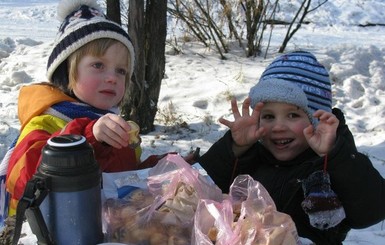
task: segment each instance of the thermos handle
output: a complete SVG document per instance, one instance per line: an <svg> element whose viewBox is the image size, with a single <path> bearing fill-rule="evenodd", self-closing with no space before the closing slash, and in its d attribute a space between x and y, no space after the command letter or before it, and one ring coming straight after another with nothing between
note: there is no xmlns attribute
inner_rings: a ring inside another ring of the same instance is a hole
<svg viewBox="0 0 385 245"><path fill-rule="evenodd" d="M50 235L39 206L47 195L49 191L47 187L46 178L39 176L38 177L36 173L33 178L29 181L27 183L23 196L20 200L17 207L16 214L16 222L13 240L13 245L17 245L21 233L21 229L25 214L29 224L32 231L36 236L38 240L37 244L54 245L54 243Z"/></svg>

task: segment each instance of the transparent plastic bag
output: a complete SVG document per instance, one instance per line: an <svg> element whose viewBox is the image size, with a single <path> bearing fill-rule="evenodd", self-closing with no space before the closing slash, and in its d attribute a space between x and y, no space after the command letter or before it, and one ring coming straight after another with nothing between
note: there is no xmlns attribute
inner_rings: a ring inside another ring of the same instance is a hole
<svg viewBox="0 0 385 245"><path fill-rule="evenodd" d="M104 201L103 206L103 221L105 225L105 239L110 242L122 242L135 244L139 244L143 239L143 242L148 239L149 235L145 236L144 232L139 236L137 231L143 228L139 226L140 217L145 214L151 204L154 200L154 197L145 189L136 189L122 198L109 198ZM148 226L145 230L149 230Z"/></svg>
<svg viewBox="0 0 385 245"><path fill-rule="evenodd" d="M156 211L163 211L168 213L168 221L173 221L183 226L191 226L195 213L196 208L200 199L209 199L219 201L223 199L222 191L212 182L208 178L203 176L198 170L191 167L180 155L174 154L168 154L165 158L161 159L157 165L149 171L148 181L147 185L150 193L157 197L150 209L151 209L144 218L149 220Z"/></svg>
<svg viewBox="0 0 385 245"><path fill-rule="evenodd" d="M239 232L233 227L234 221L234 216L232 204L230 200L226 199L222 202L218 202L211 200L206 199L199 202L196 213L194 219L194 227L192 235L192 244L206 245L210 245L214 244L218 245L225 244L231 245L232 244L241 244L240 239Z"/></svg>
<svg viewBox="0 0 385 245"><path fill-rule="evenodd" d="M274 203L267 191L259 182L254 180L249 175L240 175L234 181L230 189L228 198L222 202L215 202L211 200L201 200L198 206L194 220L194 230L192 236L192 244L196 244L209 245L213 244L220 245L224 244L229 245L285 245L300 244L297 232L294 223L289 215L277 211Z"/></svg>
<svg viewBox="0 0 385 245"><path fill-rule="evenodd" d="M191 241L192 225L197 205L200 199L205 198L213 198L214 200L221 201L223 197L221 190L199 171L186 162L181 156L173 154L169 154L158 162L156 166L148 170L148 175L146 178L146 190L138 187L143 186L135 183L136 187L129 186L125 186L125 182L132 186L134 180L142 182L143 178L138 178L137 174L133 170L117 179L113 180L116 189L123 190L130 192L127 196L115 195L119 198L109 198L104 203L104 219L106 224L107 238L107 242L119 242L129 244L144 245L169 244L190 245Z"/></svg>
<svg viewBox="0 0 385 245"><path fill-rule="evenodd" d="M199 198L217 200L221 200L223 195L221 191L208 177L203 175L199 170L194 168L183 159L180 155L174 154L168 154L165 158L161 159L158 164L148 171L148 187L150 192L156 195L161 195L166 198L173 196L180 182L184 183L194 188Z"/></svg>

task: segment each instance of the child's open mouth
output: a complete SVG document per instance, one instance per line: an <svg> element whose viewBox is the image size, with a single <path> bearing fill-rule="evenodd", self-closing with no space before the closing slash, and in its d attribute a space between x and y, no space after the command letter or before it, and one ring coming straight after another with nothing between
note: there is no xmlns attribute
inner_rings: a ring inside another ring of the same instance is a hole
<svg viewBox="0 0 385 245"><path fill-rule="evenodd" d="M273 140L273 143L278 146L283 146L288 144L292 142L294 140L292 139L283 139L281 140Z"/></svg>

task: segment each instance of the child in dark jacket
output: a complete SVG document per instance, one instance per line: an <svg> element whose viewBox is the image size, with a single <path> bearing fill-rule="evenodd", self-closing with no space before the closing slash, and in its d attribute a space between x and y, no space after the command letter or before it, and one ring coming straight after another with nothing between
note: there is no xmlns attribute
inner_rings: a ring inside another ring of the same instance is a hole
<svg viewBox="0 0 385 245"><path fill-rule="evenodd" d="M373 166L369 158L357 151L353 137L346 124L343 113L337 108L332 108L331 84L328 72L310 52L293 52L281 56L274 60L263 73L258 84L251 88L249 96L243 103L240 114L236 101L232 99L231 106L234 117L234 122L221 118L220 122L231 129L202 156L198 160L214 181L223 191L227 193L234 178L240 174L248 174L261 183L268 191L275 202L278 211L289 214L295 222L299 236L307 238L318 244L341 244L350 229L361 229L375 224L385 219L385 180Z"/></svg>

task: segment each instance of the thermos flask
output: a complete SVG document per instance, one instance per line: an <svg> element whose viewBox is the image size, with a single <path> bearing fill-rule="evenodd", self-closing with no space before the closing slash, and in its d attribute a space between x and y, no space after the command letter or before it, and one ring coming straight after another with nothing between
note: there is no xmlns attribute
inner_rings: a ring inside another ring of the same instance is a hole
<svg viewBox="0 0 385 245"><path fill-rule="evenodd" d="M103 242L102 223L101 217L102 213L101 206L101 172L99 166L95 160L92 147L88 144L83 136L77 135L64 135L50 138L42 151L42 160L33 179L42 180L47 190L47 194L41 202L40 207L41 214L38 214L43 218L50 237L55 245L94 245ZM36 212L32 212L27 208L26 216L33 232L41 233L43 229L40 226L41 221L36 221Z"/></svg>

